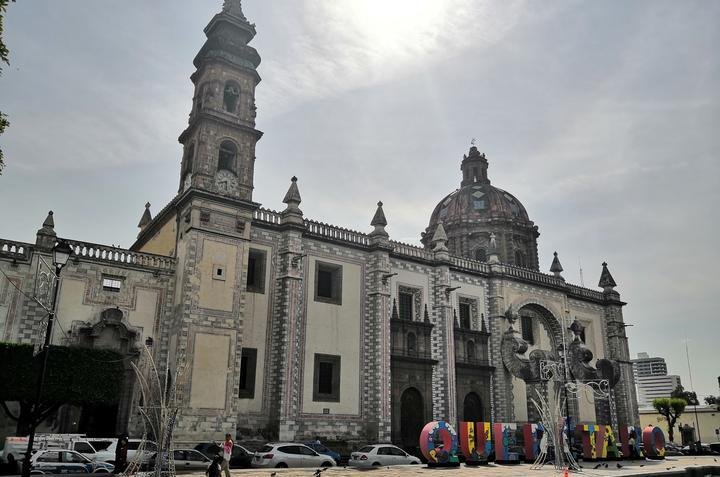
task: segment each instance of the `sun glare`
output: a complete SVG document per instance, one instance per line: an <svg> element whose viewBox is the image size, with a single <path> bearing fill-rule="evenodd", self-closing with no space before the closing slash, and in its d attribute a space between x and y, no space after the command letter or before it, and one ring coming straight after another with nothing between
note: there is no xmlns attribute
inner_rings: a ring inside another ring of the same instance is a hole
<svg viewBox="0 0 720 477"><path fill-rule="evenodd" d="M352 20L361 35L383 47L401 47L411 42L421 41L424 35L434 36L433 28L441 24L447 11L449 2L442 0L346 0L348 19Z"/></svg>

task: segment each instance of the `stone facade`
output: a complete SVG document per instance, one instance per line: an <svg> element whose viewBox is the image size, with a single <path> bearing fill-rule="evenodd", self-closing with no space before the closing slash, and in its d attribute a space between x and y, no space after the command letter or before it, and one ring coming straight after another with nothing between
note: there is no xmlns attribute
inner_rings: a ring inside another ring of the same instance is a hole
<svg viewBox="0 0 720 477"><path fill-rule="evenodd" d="M243 16L238 1L228 0L206 29L208 39L195 60L193 105L187 130L179 138L184 147L178 195L153 218L146 209L137 242L128 250L71 240L75 255L61 277L56 343L117 348L135 360L142 343L149 343L157 361L172 370L183 368L189 377L182 391L176 438L188 444L218 438L227 433L285 440L329 439L360 443L390 440L410 447L422 421L475 419L514 423L537 418L529 401L535 391L546 392L553 387L537 373L537 355L554 362L562 361L562 347L579 346L598 377L614 377L611 406L574 399L569 407L576 420L638 425L638 418L620 297L605 267L600 292L565 283L558 263L552 275L537 271L537 230L516 198L489 185L486 159L473 148L463 163L463 187L487 197L493 217L456 217L460 222L444 225L437 209L420 247L392 241L385 230L388 221L380 202L371 223L375 230L362 233L304 218L297 178L293 178L280 213L252 202L254 150L262 134L255 129L255 88L260 80L255 70L261 58L248 44L256 30ZM45 312L32 299L39 258L46 260L56 239L51 215L32 244L0 240L0 333L6 341L37 343L41 339ZM137 385L129 372L113 430L139 432ZM61 416L56 430L89 431ZM115 333L90 341L87 333L100 325ZM583 341L567 329L575 319L584 327ZM569 380L590 379L570 373Z"/></svg>

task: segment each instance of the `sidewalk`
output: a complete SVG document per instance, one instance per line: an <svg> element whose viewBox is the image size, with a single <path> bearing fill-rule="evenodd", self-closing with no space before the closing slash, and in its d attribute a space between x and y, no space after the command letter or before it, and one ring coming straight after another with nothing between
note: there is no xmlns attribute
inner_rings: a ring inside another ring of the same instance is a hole
<svg viewBox="0 0 720 477"><path fill-rule="evenodd" d="M321 473L321 477L335 477L354 476L375 477L424 475L428 477L433 475L446 477L463 476L528 477L556 477L563 474L558 473L551 467L546 467L541 470L531 470L528 464L505 466L492 464L484 467L467 467L463 465L458 468L438 469L429 469L424 466L403 466L385 467L369 470L358 470L350 468L335 467ZM581 473L571 473L571 475L586 475L594 477L664 476L684 476L685 467L702 466L720 466L720 459L712 456L706 456L696 457L686 456L684 457L669 457L662 461L651 461L619 462L622 467L617 467L618 462L611 461L601 464L600 468L592 469L599 463L593 462L580 462L584 468ZM274 471L277 477L300 476L310 477L314 475L316 469L277 469L263 470L250 469L246 470L233 470L232 475L240 477L262 476L269 477Z"/></svg>

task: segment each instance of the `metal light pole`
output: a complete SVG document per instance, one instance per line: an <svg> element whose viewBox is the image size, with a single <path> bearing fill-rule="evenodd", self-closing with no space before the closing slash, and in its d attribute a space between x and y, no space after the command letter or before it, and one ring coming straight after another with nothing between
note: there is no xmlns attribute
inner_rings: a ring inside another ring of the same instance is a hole
<svg viewBox="0 0 720 477"><path fill-rule="evenodd" d="M694 409L695 418L697 433L697 440L695 443L698 455L702 453L702 441L697 410L698 399L697 398L697 394L695 394ZM691 389L691 393L695 393L694 388L690 363L690 358L689 351L687 335L685 341L687 363Z"/></svg>
<svg viewBox="0 0 720 477"><path fill-rule="evenodd" d="M36 414L39 407L42 395L42 390L47 369L53 322L57 311L57 300L59 284L59 277L63 268L67 263L70 257L73 253L73 250L67 242L60 240L53 248L53 263L55 267L55 287L53 293L53 297L51 310L48 314L48 320L44 342L42 350L42 358L39 378L37 383L36 394L31 414L32 419L28 441L28 445L23 462L22 471L22 477L30 477L30 461L34 444L36 427L39 423L35 422L37 418Z"/></svg>

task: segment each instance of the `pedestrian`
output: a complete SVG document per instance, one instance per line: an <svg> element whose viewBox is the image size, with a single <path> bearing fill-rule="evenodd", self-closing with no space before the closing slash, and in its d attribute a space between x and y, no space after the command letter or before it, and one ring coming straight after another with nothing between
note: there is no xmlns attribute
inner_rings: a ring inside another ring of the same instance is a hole
<svg viewBox="0 0 720 477"><path fill-rule="evenodd" d="M127 466L128 436L123 434L119 437L118 442L116 446L115 454L114 473L119 474L124 472Z"/></svg>
<svg viewBox="0 0 720 477"><path fill-rule="evenodd" d="M229 465L232 454L234 444L231 438L231 434L227 433L225 437L225 440L222 446L223 456L221 468L224 473L224 477L230 477Z"/></svg>
<svg viewBox="0 0 720 477"><path fill-rule="evenodd" d="M220 477L221 473L221 469L222 463L224 459L223 454L219 453L216 453L212 461L208 467L206 471L206 477Z"/></svg>
<svg viewBox="0 0 720 477"><path fill-rule="evenodd" d="M638 459L639 457L637 450L636 443L636 436L635 431L631 432L628 440L628 444L630 452L630 459Z"/></svg>

